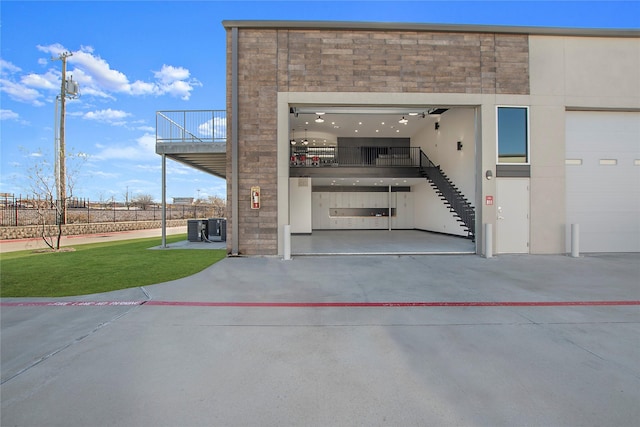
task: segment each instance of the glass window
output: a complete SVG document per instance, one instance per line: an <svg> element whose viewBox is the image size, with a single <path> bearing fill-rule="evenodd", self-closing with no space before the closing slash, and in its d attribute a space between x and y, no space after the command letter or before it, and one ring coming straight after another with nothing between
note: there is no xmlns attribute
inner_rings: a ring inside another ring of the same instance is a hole
<svg viewBox="0 0 640 427"><path fill-rule="evenodd" d="M498 126L498 163L528 163L528 107L498 107Z"/></svg>

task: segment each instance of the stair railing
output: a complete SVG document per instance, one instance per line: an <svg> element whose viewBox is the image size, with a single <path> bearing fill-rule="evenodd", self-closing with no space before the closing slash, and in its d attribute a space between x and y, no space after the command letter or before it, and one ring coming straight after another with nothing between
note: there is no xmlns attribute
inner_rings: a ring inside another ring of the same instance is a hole
<svg viewBox="0 0 640 427"><path fill-rule="evenodd" d="M439 166L435 165L421 149L420 164L420 171L429 181L433 183L444 200L449 204L450 208L460 219L467 229L470 237L475 236L475 211L473 207L442 171Z"/></svg>

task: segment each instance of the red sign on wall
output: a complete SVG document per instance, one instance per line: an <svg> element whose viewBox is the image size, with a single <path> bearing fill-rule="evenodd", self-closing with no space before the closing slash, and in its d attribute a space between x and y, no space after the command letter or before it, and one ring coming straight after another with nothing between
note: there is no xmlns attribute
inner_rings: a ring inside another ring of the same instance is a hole
<svg viewBox="0 0 640 427"><path fill-rule="evenodd" d="M485 200L485 204L487 205L491 205L495 204L493 202L493 196L486 196Z"/></svg>

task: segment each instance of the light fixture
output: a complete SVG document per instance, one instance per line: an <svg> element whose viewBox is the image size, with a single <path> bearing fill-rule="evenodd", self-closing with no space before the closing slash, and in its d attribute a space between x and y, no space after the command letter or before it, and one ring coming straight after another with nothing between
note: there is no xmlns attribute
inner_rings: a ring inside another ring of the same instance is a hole
<svg viewBox="0 0 640 427"><path fill-rule="evenodd" d="M399 123L403 124L407 124L408 122L408 121L403 115L402 119L399 120Z"/></svg>
<svg viewBox="0 0 640 427"><path fill-rule="evenodd" d="M292 135L290 140L290 144L292 145L296 145L296 142L294 136L294 129L292 129Z"/></svg>
<svg viewBox="0 0 640 427"><path fill-rule="evenodd" d="M420 113L416 112L411 112L410 111L409 116L416 116Z"/></svg>
<svg viewBox="0 0 640 427"><path fill-rule="evenodd" d="M460 151L462 150L463 146L462 141L457 141L457 150Z"/></svg>
<svg viewBox="0 0 640 427"><path fill-rule="evenodd" d="M493 176L492 170L487 170L485 174L485 176L487 180L491 180Z"/></svg>
<svg viewBox="0 0 640 427"><path fill-rule="evenodd" d="M324 121L324 120L319 114L318 116L315 120L316 123L323 123Z"/></svg>
<svg viewBox="0 0 640 427"><path fill-rule="evenodd" d="M309 143L308 139L307 138L307 129L305 129L305 136L302 141L301 141L303 145L308 145Z"/></svg>

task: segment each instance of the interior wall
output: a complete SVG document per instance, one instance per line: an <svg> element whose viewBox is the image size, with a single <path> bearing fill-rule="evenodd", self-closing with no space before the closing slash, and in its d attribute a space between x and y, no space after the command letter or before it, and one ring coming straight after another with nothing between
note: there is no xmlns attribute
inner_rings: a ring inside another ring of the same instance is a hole
<svg viewBox="0 0 640 427"><path fill-rule="evenodd" d="M425 183L412 186L412 190L414 207L414 228L417 229L467 237L467 233L454 216L447 206L439 197L429 183L425 179Z"/></svg>
<svg viewBox="0 0 640 427"><path fill-rule="evenodd" d="M439 130L432 126L427 126L421 131L412 137L411 145L422 149L435 165L440 165L443 171L458 188L471 204L475 205L476 168L475 149L475 113L473 108L453 108L441 115L439 122ZM459 224L447 206L440 198L430 184L425 180L424 184L416 185L411 188L414 193L414 223L416 228L450 234L466 236L467 232ZM457 141L462 142L462 150L457 150Z"/></svg>
<svg viewBox="0 0 640 427"><path fill-rule="evenodd" d="M388 216L356 217L337 217L329 215L329 209L334 208L379 208L388 209L390 201L391 208L395 209L395 215L391 217L392 229L414 229L413 193L407 192L392 192L390 196L388 192L329 192L321 191L312 193L312 208L313 212L312 227L315 230L342 229L380 229L385 230L389 228Z"/></svg>
<svg viewBox="0 0 640 427"><path fill-rule="evenodd" d="M303 177L301 178L290 178L290 197L289 197L291 233L312 233L312 191L311 178Z"/></svg>

